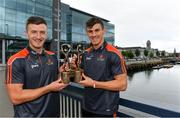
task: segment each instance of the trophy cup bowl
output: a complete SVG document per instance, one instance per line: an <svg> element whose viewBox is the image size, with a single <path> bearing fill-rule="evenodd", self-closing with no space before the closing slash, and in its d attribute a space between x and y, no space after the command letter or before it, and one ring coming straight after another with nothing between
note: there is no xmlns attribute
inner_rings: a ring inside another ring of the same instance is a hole
<svg viewBox="0 0 180 118"><path fill-rule="evenodd" d="M74 78L74 82L79 83L81 80L82 76L82 72L80 70L76 70L75 73Z"/></svg>
<svg viewBox="0 0 180 118"><path fill-rule="evenodd" d="M69 72L63 71L65 72L61 72L61 75L62 81L64 84L68 84L70 82L70 78L69 74L70 76Z"/></svg>

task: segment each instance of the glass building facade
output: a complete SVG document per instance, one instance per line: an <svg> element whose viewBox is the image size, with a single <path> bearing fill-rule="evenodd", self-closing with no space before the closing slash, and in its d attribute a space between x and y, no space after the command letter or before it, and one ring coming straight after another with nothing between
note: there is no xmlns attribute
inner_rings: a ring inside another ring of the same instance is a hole
<svg viewBox="0 0 180 118"><path fill-rule="evenodd" d="M43 17L47 21L48 27L48 41L47 46L49 50L51 46L53 47L51 49L57 48L55 44L54 47L51 44L56 37L54 32L55 26L53 25L54 19L53 6L53 2L57 1L59 0L0 0L0 65L1 63L5 64L8 58L19 50L27 46L27 40L25 34L25 24L28 17L33 16L39 16ZM60 33L59 33L61 45L63 43L69 43L72 45L82 42L84 44L90 43L89 42L89 40L86 34L85 25L85 23L89 18L94 16L94 15L72 8L69 5L61 3L60 6ZM105 38L109 43L114 44L114 25L110 24L108 20L102 18L103 21L107 30L106 35L105 33Z"/></svg>
<svg viewBox="0 0 180 118"><path fill-rule="evenodd" d="M61 40L67 40L71 42L82 42L89 43L89 40L86 34L86 25L85 27L86 21L90 18L95 16L93 15L88 13L72 8L68 5L64 4L61 4L61 32ZM101 18L102 19L106 29L107 30L105 36L105 40L111 44L114 45L115 40L114 39L114 25L110 23L109 22L108 20Z"/></svg>
<svg viewBox="0 0 180 118"><path fill-rule="evenodd" d="M0 0L0 33L4 33L4 34L12 36L18 36L24 38L26 38L24 34L25 30L25 23L28 17L31 16L35 15L44 17L46 19L48 26L48 30L49 34L48 35L48 39L51 39L52 37L52 0Z"/></svg>
<svg viewBox="0 0 180 118"><path fill-rule="evenodd" d="M10 56L15 53L19 50L27 46L27 40L25 34L25 24L28 17L36 15L36 16L40 16L45 18L47 22L48 26L48 40L52 39L52 0L0 0L0 50L0 64L3 63L4 65L9 57Z"/></svg>

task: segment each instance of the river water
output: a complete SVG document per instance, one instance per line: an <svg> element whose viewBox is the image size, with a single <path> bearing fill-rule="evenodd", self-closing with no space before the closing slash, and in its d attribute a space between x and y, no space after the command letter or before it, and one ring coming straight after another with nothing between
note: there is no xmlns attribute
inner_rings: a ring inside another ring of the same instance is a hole
<svg viewBox="0 0 180 118"><path fill-rule="evenodd" d="M132 73L128 73L128 87L126 91L125 92L121 92L121 97L126 99L134 101L151 105L175 111L180 112L180 65L174 65L174 67L170 68L164 68L157 70L150 70Z"/></svg>

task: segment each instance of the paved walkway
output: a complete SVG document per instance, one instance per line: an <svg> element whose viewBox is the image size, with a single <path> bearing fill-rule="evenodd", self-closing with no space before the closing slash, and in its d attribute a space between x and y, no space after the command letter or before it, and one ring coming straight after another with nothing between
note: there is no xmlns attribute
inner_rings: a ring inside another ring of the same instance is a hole
<svg viewBox="0 0 180 118"><path fill-rule="evenodd" d="M13 115L13 108L11 103L10 102L6 91L4 81L5 83L5 74L6 76L5 72L5 68L4 67L0 67L0 117L12 117Z"/></svg>

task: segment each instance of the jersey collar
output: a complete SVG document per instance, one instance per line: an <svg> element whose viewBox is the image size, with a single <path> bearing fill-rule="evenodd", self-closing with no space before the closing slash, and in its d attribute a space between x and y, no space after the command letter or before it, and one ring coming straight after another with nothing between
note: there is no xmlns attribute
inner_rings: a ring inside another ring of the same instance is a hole
<svg viewBox="0 0 180 118"><path fill-rule="evenodd" d="M106 47L107 43L105 40L102 45L97 49L94 49L92 45L91 43L92 51L101 51Z"/></svg>
<svg viewBox="0 0 180 118"><path fill-rule="evenodd" d="M45 55L45 52L44 47L41 54L39 54L35 51L34 51L28 44L27 49L28 50L30 54L35 55Z"/></svg>

